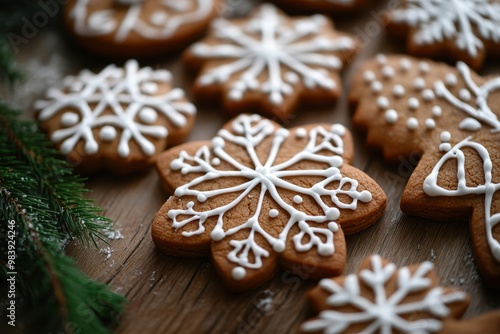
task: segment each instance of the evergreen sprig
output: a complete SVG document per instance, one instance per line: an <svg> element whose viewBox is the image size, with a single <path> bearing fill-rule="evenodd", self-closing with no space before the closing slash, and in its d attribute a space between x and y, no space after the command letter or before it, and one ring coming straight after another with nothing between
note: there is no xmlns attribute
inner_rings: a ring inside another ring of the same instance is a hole
<svg viewBox="0 0 500 334"><path fill-rule="evenodd" d="M75 236L85 240L95 240L103 229L109 228L109 220L98 215L99 209L88 200L82 198L81 194L84 190L83 179L73 175L69 166L66 162L57 158L57 152L49 146L47 139L39 133L35 122L18 120L19 113L0 101L0 211L2 218L0 233L3 240L7 240L8 222L14 220L16 232L15 242L17 255L14 268L8 268L6 241L0 244L3 282L7 277L7 273L11 271L18 272L15 276L18 289L16 297L24 320L45 332L62 330L77 333L107 333L106 322L115 320L117 315L122 311L123 297L110 291L108 286L92 281L76 268L74 261L64 254L64 248L70 237Z"/></svg>

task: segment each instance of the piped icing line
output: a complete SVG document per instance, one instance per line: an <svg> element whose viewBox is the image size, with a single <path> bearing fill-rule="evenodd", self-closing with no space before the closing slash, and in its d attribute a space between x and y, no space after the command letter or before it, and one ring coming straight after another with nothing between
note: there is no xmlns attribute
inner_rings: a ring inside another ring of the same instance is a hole
<svg viewBox="0 0 500 334"><path fill-rule="evenodd" d="M228 96L231 100L240 101L248 91L259 91L268 96L268 101L275 105L279 105L283 103L285 96L292 94L301 79L307 89L319 88L330 91L336 87L336 83L328 71L342 69L342 61L335 53L354 49L356 43L352 38L344 37L333 38L320 35L328 24L325 16L319 15L294 20L289 27L285 18L271 4L263 4L256 15L243 25L239 26L228 20L219 19L214 22L212 27L218 40L218 44L207 44L200 42L193 45L190 51L197 57L208 60L221 58L225 60L223 64L218 65L205 72L197 81L202 85L208 85L227 82L231 79L236 78L229 89ZM260 82L260 78L263 73L267 73L267 80Z"/></svg>
<svg viewBox="0 0 500 334"><path fill-rule="evenodd" d="M121 131L118 147L118 155L124 159L130 155L129 141L136 141L143 153L149 156L155 155L156 148L148 137L159 138L165 138L169 135L166 127L154 124L159 114L163 116L176 127L184 127L187 123L187 116L196 114L196 108L190 103L184 101L184 92L180 89L173 89L161 95L155 95L158 84L163 83L171 84L171 73L165 70L154 70L148 67L140 68L136 60L128 60L124 69L111 65L107 67L97 74L85 70L75 77L67 77L64 81L64 89L50 88L46 100L40 100L35 103L35 108L41 110L38 117L40 121L47 121L61 113L61 128L53 132L51 136L52 142L61 143L61 152L66 155L73 150L79 141L83 140L85 153L91 155L96 154L99 150L98 142L94 136L93 129L100 128L99 137L104 141L114 141L118 134L117 129Z"/></svg>
<svg viewBox="0 0 500 334"><path fill-rule="evenodd" d="M127 39L131 33L135 33L146 39L164 39L173 36L182 26L201 21L209 17L214 7L214 0L168 0L156 1L162 6L162 10L158 9L147 18L143 16L143 4L136 4L130 5L126 12L122 21L118 22L115 15L123 10L123 6L112 7L103 9L90 13L88 9L91 0L77 0L70 13L70 17L74 20L74 29L77 34L83 36L98 36L115 33L115 42L121 43ZM186 3L180 7L179 3Z"/></svg>
<svg viewBox="0 0 500 334"><path fill-rule="evenodd" d="M300 329L305 332L342 333L353 325L367 324L360 332L364 333L390 333L394 332L415 333L429 333L438 332L443 326L442 318L446 317L451 313L448 304L466 300L466 294L462 292L446 292L442 287L434 287L429 275L433 268L433 264L427 261L420 264L413 274L408 267L397 268L393 263L384 264L378 254L370 257L370 268L362 270L358 275L353 274L346 276L342 285L331 279L322 279L318 285L326 292L330 294L326 300L326 304L334 309L325 310L320 313L318 318L304 323ZM396 291L388 295L386 284L395 277L397 277ZM425 292L425 297L411 302L404 302L409 295ZM362 284L370 289L374 296L372 300L363 295L361 288ZM357 311L342 312L336 310L336 307L353 306ZM415 321L404 317L413 313L426 315L425 318L418 317Z"/></svg>
<svg viewBox="0 0 500 334"><path fill-rule="evenodd" d="M296 138L296 134L282 128L276 130L271 122L256 115L241 115L232 122L232 132L222 129L212 141L211 146L201 146L193 156L182 150L178 157L171 162L170 168L185 175L192 173L202 173L202 175L177 188L174 195L178 197L193 196L201 203L208 201L212 198L231 193L240 193L227 204L208 210L197 210L195 201L189 201L184 209L171 209L167 215L172 221L173 229L182 229L188 224L197 223L197 230L182 231L183 236L188 237L205 233L205 221L211 217L217 217L217 222L210 234L213 241L219 241L242 230L248 230L248 236L241 240L231 240L230 244L233 249L228 253L228 260L236 264L233 270L233 278L238 281L246 277L246 269L262 269L263 258L269 257L270 253L256 242L256 235L260 234L272 247L274 251L279 253L285 250L287 238L293 226L298 226L299 232L292 238L294 248L299 252L306 252L316 247L320 255L329 256L335 252L334 241L334 233L338 231L338 225L334 222L339 218L340 212L337 208L357 210L358 201L367 202L372 200L372 195L368 190L358 191L358 181L342 175L339 169L342 165L344 127L337 124L328 129L318 126L306 131L305 137L299 140L308 141L303 149L287 160L277 164L275 161L285 140L289 138ZM256 201L254 214L236 227L228 228L224 227L224 217L226 213L237 206L253 189L260 187L259 195ZM260 222L265 198L271 198L278 206L263 214L273 219L283 214L288 216L287 224L276 238ZM242 178L248 179L240 185L212 190L199 190L195 187L207 181L223 178ZM227 141L246 151L251 160L252 166L246 166L225 151ZM321 177L324 179L309 188L298 185L288 181L289 177L307 177L309 176ZM312 199L322 211L319 215L312 215L300 210L302 201L306 197ZM273 138L269 154L265 161L261 161L256 152L256 147L269 137ZM303 161L311 161L319 163L317 169L293 169L294 166ZM211 164L212 156L230 165L235 169L227 170ZM280 189L285 189L296 194L291 204L280 196ZM323 196L327 196L336 207L332 207L324 202ZM333 182L340 183L336 189L326 188ZM349 196L350 201L342 202L340 194ZM310 226L309 222L324 224L320 227ZM296 130L303 135L303 127ZM329 165L325 170L323 163Z"/></svg>
<svg viewBox="0 0 500 334"><path fill-rule="evenodd" d="M469 56L474 57L478 56L478 51L484 49L483 40L499 44L500 38L500 3L487 0L404 0L405 7L394 10L391 18L398 23L405 23L417 30L412 39L417 43L422 45L440 43L444 40L451 40L459 50L465 51Z"/></svg>
<svg viewBox="0 0 500 334"><path fill-rule="evenodd" d="M484 195L485 226L488 245L495 260L500 262L500 242L493 237L493 229L500 221L500 213L492 214L491 211L494 195L500 188L500 183L494 183L492 179L493 165L490 155L487 149L480 143L472 141L472 136L466 138L452 147L448 142L451 138L448 132L444 132L441 136L442 143L440 146L440 151L444 151L445 153L434 167L430 174L426 178L423 185L424 192L430 196L435 196L458 197L469 195ZM483 162L481 167L484 173L485 183L473 187L467 186L465 160L465 155L463 150L467 148L476 151ZM458 183L456 189L446 189L438 185L438 180L441 169L445 163L450 160L456 160L457 166L457 175Z"/></svg>

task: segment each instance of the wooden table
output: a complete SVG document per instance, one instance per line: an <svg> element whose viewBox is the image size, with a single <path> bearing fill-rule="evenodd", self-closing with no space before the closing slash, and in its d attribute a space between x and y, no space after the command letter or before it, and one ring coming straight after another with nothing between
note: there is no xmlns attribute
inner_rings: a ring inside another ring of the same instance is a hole
<svg viewBox="0 0 500 334"><path fill-rule="evenodd" d="M204 332L220 333L289 332L298 328L299 324L313 314L304 295L316 282L307 279L307 271L281 272L272 280L257 290L238 294L228 293L208 259L186 259L167 256L159 252L153 244L150 234L151 223L157 211L169 196L160 189L156 172L152 170L147 173L120 178L107 174L92 176L87 185L93 190L90 195L104 210L104 214L115 222L115 228L121 231L124 239L110 240L110 252L76 244L69 245L68 252L77 259L79 267L91 277L109 284L130 301L116 333L177 332L181 333ZM390 166L384 163L380 154L368 151L361 135L353 130L356 152L353 165L364 171L379 183L388 196L387 210L379 222L372 227L356 235L347 237L348 260L345 273L353 272L365 256L377 253L401 265L428 260L435 262L442 284L456 287L470 293L473 299L465 318L500 307L500 292L489 289L482 282L472 256L467 222L439 223L408 216L400 212L399 201L414 161L402 161L399 166ZM86 54L74 46L59 26L55 25L41 32L20 50L18 58L27 74L28 81L15 92L15 100L19 106L30 110L33 100L43 95L47 87L58 83L62 76L77 73L82 67L100 71L108 62ZM351 114L347 106L346 95L335 106L322 110L299 110L297 115L285 125L292 126L314 122L340 122L351 128ZM349 87L351 79L361 61L381 51L388 53L404 52L403 45L390 40L382 31L366 42L362 55L344 73L344 87ZM188 141L210 139L226 120L219 109L199 106L198 122ZM184 88L189 96L192 78L186 75L178 57L174 57L141 63L169 69L173 73L175 85ZM363 31L369 22L372 28L379 24L368 8L365 13L336 22L339 29L349 32ZM500 64L490 61L483 73L500 72ZM244 8L242 0L233 10ZM379 4L374 13L383 8L385 4Z"/></svg>

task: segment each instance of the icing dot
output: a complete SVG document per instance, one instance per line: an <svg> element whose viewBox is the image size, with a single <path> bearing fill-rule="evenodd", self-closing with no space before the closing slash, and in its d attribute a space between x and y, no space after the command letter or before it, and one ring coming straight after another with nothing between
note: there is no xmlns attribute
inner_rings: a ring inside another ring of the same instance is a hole
<svg viewBox="0 0 500 334"><path fill-rule="evenodd" d="M482 126L480 122L473 118L468 117L466 118L460 122L459 127L459 129L469 131L476 131L482 128Z"/></svg>
<svg viewBox="0 0 500 334"><path fill-rule="evenodd" d="M158 116L156 110L155 110L152 108L148 107L144 107L139 113L139 117L140 121L146 124L152 124L155 122L156 122Z"/></svg>
<svg viewBox="0 0 500 334"><path fill-rule="evenodd" d="M333 156L330 161L330 165L334 167L338 167L342 166L343 162L343 161L342 157L338 156Z"/></svg>
<svg viewBox="0 0 500 334"><path fill-rule="evenodd" d="M379 81L373 81L371 85L371 91L375 93L378 93L382 91L383 87L382 83Z"/></svg>
<svg viewBox="0 0 500 334"><path fill-rule="evenodd" d="M386 119L387 123L392 124L396 123L398 119L398 115L397 111L393 109L390 109L385 112L385 121Z"/></svg>
<svg viewBox="0 0 500 334"><path fill-rule="evenodd" d="M344 126L340 124L333 124L331 128L331 132L340 136L344 136L346 132L346 130Z"/></svg>
<svg viewBox="0 0 500 334"><path fill-rule="evenodd" d="M385 64L387 61L387 57L383 54L377 54L376 57L376 61L381 65Z"/></svg>
<svg viewBox="0 0 500 334"><path fill-rule="evenodd" d="M298 195L295 195L293 199L293 201L297 204L301 204L303 201L302 197Z"/></svg>
<svg viewBox="0 0 500 334"><path fill-rule="evenodd" d="M246 274L246 270L242 267L234 267L232 271L232 275L233 279L237 280L241 280L245 278Z"/></svg>
<svg viewBox="0 0 500 334"><path fill-rule="evenodd" d="M107 142L111 141L115 139L117 135L117 132L115 128L111 126L103 126L105 127L101 128L100 134L100 138L104 141L108 141Z"/></svg>
<svg viewBox="0 0 500 334"><path fill-rule="evenodd" d="M75 113L71 112L67 112L63 114L61 118L61 125L66 127L71 126L72 126L78 123L79 119L79 116Z"/></svg>
<svg viewBox="0 0 500 334"><path fill-rule="evenodd" d="M211 233L210 235L212 240L217 241L218 241L222 240L225 236L225 234L222 228L215 228Z"/></svg>
<svg viewBox="0 0 500 334"><path fill-rule="evenodd" d="M214 149L217 148L223 148L225 146L225 142L223 138L219 137L214 137L212 140L212 146Z"/></svg>
<svg viewBox="0 0 500 334"><path fill-rule="evenodd" d="M154 12L151 16L150 20L153 25L159 26L163 24L164 24L167 19L167 17L165 13L163 12Z"/></svg>
<svg viewBox="0 0 500 334"><path fill-rule="evenodd" d="M418 127L419 123L417 119L414 117L409 117L407 121L407 128L410 130L414 130Z"/></svg>
<svg viewBox="0 0 500 334"><path fill-rule="evenodd" d="M384 109L384 110L388 108L389 106L389 101L386 97L382 96L380 96L377 100L377 105L380 109Z"/></svg>
<svg viewBox="0 0 500 334"><path fill-rule="evenodd" d="M395 85L393 88L393 95L396 97L400 97L404 96L405 92L405 90L403 86L401 85Z"/></svg>
<svg viewBox="0 0 500 334"><path fill-rule="evenodd" d="M370 83L376 79L376 77L373 71L370 71L368 70L364 72L363 77L363 78L366 83Z"/></svg>
<svg viewBox="0 0 500 334"><path fill-rule="evenodd" d="M440 106L436 105L437 106L433 106L432 111L431 111L433 116L436 117L441 117L442 115L442 108Z"/></svg>
<svg viewBox="0 0 500 334"><path fill-rule="evenodd" d="M298 128L295 133L296 138L297 138L301 139L306 137L307 133L307 131L303 128Z"/></svg>
<svg viewBox="0 0 500 334"><path fill-rule="evenodd" d="M328 220L334 220L338 219L340 215L340 211L336 208L330 208L325 211L325 215Z"/></svg>
<svg viewBox="0 0 500 334"><path fill-rule="evenodd" d="M182 168L182 163L179 159L175 159L171 162L170 167L173 170L178 170Z"/></svg>
<svg viewBox="0 0 500 334"><path fill-rule="evenodd" d="M471 99L471 95L470 91L464 88L463 88L459 90L459 97L464 101L469 101Z"/></svg>
<svg viewBox="0 0 500 334"><path fill-rule="evenodd" d="M290 83L293 84L295 84L299 82L299 77L296 73L292 72L287 72L285 75L285 80Z"/></svg>
<svg viewBox="0 0 500 334"><path fill-rule="evenodd" d="M424 101L432 101L435 97L434 92L430 89L424 89L422 93L422 97Z"/></svg>
<svg viewBox="0 0 500 334"><path fill-rule="evenodd" d="M402 58L400 62L400 68L402 72L406 72L410 70L411 68L411 62L410 60L406 58Z"/></svg>
<svg viewBox="0 0 500 334"><path fill-rule="evenodd" d="M361 192L359 199L360 200L365 203L371 201L372 199L372 195L369 191L365 190Z"/></svg>
<svg viewBox="0 0 500 334"><path fill-rule="evenodd" d="M430 118L427 118L425 121L426 128L430 130L435 128L436 124L434 120Z"/></svg>
<svg viewBox="0 0 500 334"><path fill-rule="evenodd" d="M430 67L428 63L426 62L420 62L419 65L419 69L422 74L425 74L429 72L430 71Z"/></svg>
<svg viewBox="0 0 500 334"><path fill-rule="evenodd" d="M285 242L281 241L283 240L277 240L273 245L273 250L279 253L283 252L284 251L286 247Z"/></svg>
<svg viewBox="0 0 500 334"><path fill-rule="evenodd" d="M420 77L418 78L417 78L413 81L413 85L416 90L420 90L424 89L426 84L424 79Z"/></svg>
<svg viewBox="0 0 500 334"><path fill-rule="evenodd" d="M144 82L141 86L141 90L146 94L150 95L155 94L158 90L158 86L156 83L152 82Z"/></svg>
<svg viewBox="0 0 500 334"><path fill-rule="evenodd" d="M439 146L439 150L443 152L449 152L447 151L451 150L451 145L448 143L441 143Z"/></svg>
<svg viewBox="0 0 500 334"><path fill-rule="evenodd" d="M242 99L243 97L243 91L241 90L236 89L232 89L229 93L229 97L231 100L238 101Z"/></svg>
<svg viewBox="0 0 500 334"><path fill-rule="evenodd" d="M205 195L201 194L200 194L197 196L197 200L200 202L204 202L208 199L207 198Z"/></svg>
<svg viewBox="0 0 500 334"><path fill-rule="evenodd" d="M440 138L442 142L446 142L450 141L451 137L451 136L450 132L446 131L444 131L440 134Z"/></svg>
<svg viewBox="0 0 500 334"><path fill-rule="evenodd" d="M336 232L340 229L339 228L338 224L334 222L330 222L328 225L328 229L332 231L332 232Z"/></svg>
<svg viewBox="0 0 500 334"><path fill-rule="evenodd" d="M449 86L454 86L458 83L457 78L453 73L447 73L445 77L445 83Z"/></svg>
<svg viewBox="0 0 500 334"><path fill-rule="evenodd" d="M418 99L414 97L408 99L408 106L411 110L415 110L419 108L419 104L420 104Z"/></svg>
<svg viewBox="0 0 500 334"><path fill-rule="evenodd" d="M391 66L385 65L382 69L382 74L385 79L389 79L393 77L395 72L393 68Z"/></svg>
<svg viewBox="0 0 500 334"><path fill-rule="evenodd" d="M274 218L278 216L279 215L279 211L275 209L271 209L269 212L269 217Z"/></svg>

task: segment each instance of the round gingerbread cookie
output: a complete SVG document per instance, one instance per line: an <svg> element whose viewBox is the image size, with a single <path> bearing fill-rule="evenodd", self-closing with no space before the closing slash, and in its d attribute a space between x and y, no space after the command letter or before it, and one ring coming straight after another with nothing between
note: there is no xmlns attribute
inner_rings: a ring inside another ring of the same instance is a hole
<svg viewBox="0 0 500 334"><path fill-rule="evenodd" d="M476 70L480 68L488 54L500 56L500 1L496 0L401 0L397 8L391 12L388 29L397 36L407 39L407 51L414 56L442 59L453 61L463 61Z"/></svg>
<svg viewBox="0 0 500 334"><path fill-rule="evenodd" d="M124 58L150 56L178 51L189 44L203 33L212 19L216 16L219 5L219 0L70 0L64 10L64 20L68 30L79 44L93 53L110 57Z"/></svg>
<svg viewBox="0 0 500 334"><path fill-rule="evenodd" d="M365 8L371 4L373 0L273 0L273 2L279 5L286 10L291 10L309 13L327 13L335 15L336 14L354 12Z"/></svg>
<svg viewBox="0 0 500 334"><path fill-rule="evenodd" d="M168 145L180 144L188 135L193 125L196 112L195 106L187 101L182 90L172 87L170 71L162 70L154 70L149 67L140 68L136 60L129 60L122 69L112 64L96 74L86 70L75 76L65 77L62 88L49 88L46 98L35 103L35 109L40 110L38 117L41 128L47 131L51 139L76 167L81 174L89 174L101 169L110 170L120 174L148 168L156 159L158 155Z"/></svg>
<svg viewBox="0 0 500 334"><path fill-rule="evenodd" d="M292 268L298 265L308 265L310 278L321 278L340 274L344 268L346 257L344 234L352 234L368 227L380 219L386 204L385 194L373 180L361 171L349 165L353 155L353 146L350 134L342 125L320 124L298 127L288 130L261 116L243 114L231 121L210 141L185 144L162 153L156 162L162 185L172 195L158 212L152 226L152 237L157 247L168 254L193 257L211 256L215 267L229 288L238 291L255 288L271 278L279 267Z"/></svg>
<svg viewBox="0 0 500 334"><path fill-rule="evenodd" d="M214 21L208 37L190 47L184 54L184 60L188 68L200 72L193 89L196 98L202 102L222 102L226 113L235 114L250 112L258 112L267 116L284 120L290 117L300 103L312 105L334 103L339 97L342 90L339 72L345 64L352 60L359 48L359 44L353 36L336 31L330 19L322 15L315 15L303 17L289 17L271 4L263 4L246 18L230 20L220 19Z"/></svg>

